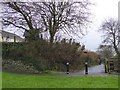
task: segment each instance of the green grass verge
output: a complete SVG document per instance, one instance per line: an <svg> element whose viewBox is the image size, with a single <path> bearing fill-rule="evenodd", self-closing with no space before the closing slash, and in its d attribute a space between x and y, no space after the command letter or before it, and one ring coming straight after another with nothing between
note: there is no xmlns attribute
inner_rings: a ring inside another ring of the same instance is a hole
<svg viewBox="0 0 120 90"><path fill-rule="evenodd" d="M0 90L2 89L2 73L0 71Z"/></svg>
<svg viewBox="0 0 120 90"><path fill-rule="evenodd" d="M54 70L54 71L47 70L43 72L45 73L43 74L64 74L66 72L64 72L60 71L62 72L58 71L60 72Z"/></svg>
<svg viewBox="0 0 120 90"><path fill-rule="evenodd" d="M1 87L6 88L118 88L118 77L114 76L108 76L104 77L96 76L95 77L89 76L81 76L77 77L61 76L47 76L31 75L21 75L17 74L3 73L2 84L3 86Z"/></svg>

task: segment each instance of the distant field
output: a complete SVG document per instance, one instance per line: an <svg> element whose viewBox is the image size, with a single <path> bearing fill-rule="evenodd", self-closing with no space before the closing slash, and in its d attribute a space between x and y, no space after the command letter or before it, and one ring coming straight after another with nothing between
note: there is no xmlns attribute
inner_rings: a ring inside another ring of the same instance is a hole
<svg viewBox="0 0 120 90"><path fill-rule="evenodd" d="M6 88L118 88L118 77L114 76L99 77L99 76L94 77L90 76L83 76L75 77L59 76L46 76L30 75L23 75L13 74L7 73L3 73L3 81L2 85L4 85L1 87Z"/></svg>

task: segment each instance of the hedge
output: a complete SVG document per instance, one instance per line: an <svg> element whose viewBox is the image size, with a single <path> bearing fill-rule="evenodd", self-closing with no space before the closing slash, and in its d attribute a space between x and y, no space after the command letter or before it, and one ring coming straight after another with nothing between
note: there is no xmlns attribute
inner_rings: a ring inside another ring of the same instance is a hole
<svg viewBox="0 0 120 90"><path fill-rule="evenodd" d="M65 71L66 69L66 62L69 62L70 64L70 70L73 71L79 69L83 69L84 63L84 58L80 58L80 52L77 51L78 47L76 44L72 45L68 43L54 43L52 44L46 41L42 40L39 41L27 42L26 42L6 43L2 43L2 53L3 61L7 60L20 61L24 64L26 65L30 65L34 66L36 70L40 71L51 70ZM96 62L95 59L94 62Z"/></svg>

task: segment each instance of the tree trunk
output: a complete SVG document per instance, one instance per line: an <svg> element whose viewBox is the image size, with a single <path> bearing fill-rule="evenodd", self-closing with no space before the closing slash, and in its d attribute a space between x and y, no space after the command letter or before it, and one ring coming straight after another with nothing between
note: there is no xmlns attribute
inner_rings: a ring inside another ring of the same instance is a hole
<svg viewBox="0 0 120 90"><path fill-rule="evenodd" d="M51 35L50 38L50 43L53 43L54 39L54 35Z"/></svg>

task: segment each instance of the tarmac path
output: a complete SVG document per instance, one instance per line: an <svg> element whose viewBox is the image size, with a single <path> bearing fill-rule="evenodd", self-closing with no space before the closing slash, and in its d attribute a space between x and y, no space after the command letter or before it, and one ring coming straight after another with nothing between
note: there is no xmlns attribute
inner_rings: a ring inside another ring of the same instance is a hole
<svg viewBox="0 0 120 90"><path fill-rule="evenodd" d="M114 76L112 75L118 76L115 74L111 74L105 73L104 64L100 64L102 65L92 66L94 67L88 67L88 74L85 74L85 70L80 71L75 73L63 74L59 75L62 76Z"/></svg>
<svg viewBox="0 0 120 90"><path fill-rule="evenodd" d="M94 67L88 67L88 74L86 74L86 75L95 76L108 76L110 74L105 73L104 64L100 64L102 65L92 66ZM83 70L76 73L72 73L68 75L72 76L76 76L85 75L85 74L85 70Z"/></svg>

